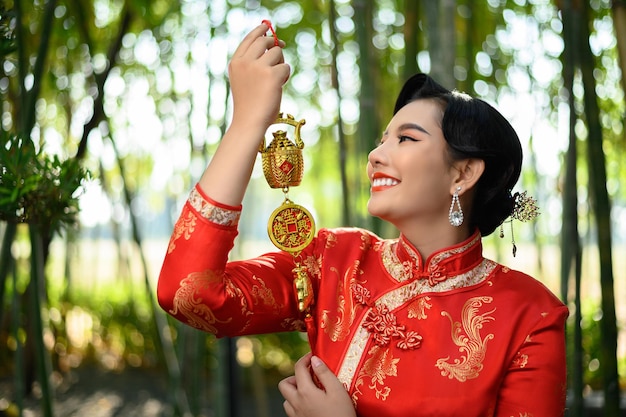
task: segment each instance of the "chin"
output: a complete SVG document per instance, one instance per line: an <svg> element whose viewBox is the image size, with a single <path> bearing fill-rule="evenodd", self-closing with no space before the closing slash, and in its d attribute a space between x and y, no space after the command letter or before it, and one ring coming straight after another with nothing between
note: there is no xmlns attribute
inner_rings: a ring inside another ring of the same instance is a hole
<svg viewBox="0 0 626 417"><path fill-rule="evenodd" d="M383 220L387 220L388 216L386 216L386 210L382 209L374 204L373 205L371 201L367 203L367 210L370 215L374 217L377 217Z"/></svg>

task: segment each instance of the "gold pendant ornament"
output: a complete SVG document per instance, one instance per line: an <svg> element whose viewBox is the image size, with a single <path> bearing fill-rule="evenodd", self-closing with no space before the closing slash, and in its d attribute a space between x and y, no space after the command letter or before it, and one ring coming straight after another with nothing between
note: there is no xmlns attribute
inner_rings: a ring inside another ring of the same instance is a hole
<svg viewBox="0 0 626 417"><path fill-rule="evenodd" d="M288 138L286 132L282 130L273 132L273 139L266 148L265 138L259 148L262 158L262 163L264 175L271 188L281 188L284 194L284 201L270 216L267 229L271 241L279 249L290 253L295 257L313 240L315 233L315 225L313 217L307 209L291 201L288 196L289 187L298 186L302 179L304 166L302 152L304 145L300 135L301 128L305 123L304 119L297 121L292 115L280 113L274 124L285 124L295 127L294 135L295 143ZM296 261L294 285L298 299L299 310L303 312L308 309L312 302L313 297L311 283L305 268Z"/></svg>

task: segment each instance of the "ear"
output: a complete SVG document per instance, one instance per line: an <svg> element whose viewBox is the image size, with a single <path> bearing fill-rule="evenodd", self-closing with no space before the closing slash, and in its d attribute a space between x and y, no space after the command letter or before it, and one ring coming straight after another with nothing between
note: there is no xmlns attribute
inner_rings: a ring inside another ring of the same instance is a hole
<svg viewBox="0 0 626 417"><path fill-rule="evenodd" d="M453 179L454 179L451 189L452 194L458 187L461 187L461 195L465 192L474 187L484 172L485 166L484 160L476 158L470 158L457 161L453 164L456 170L456 174Z"/></svg>

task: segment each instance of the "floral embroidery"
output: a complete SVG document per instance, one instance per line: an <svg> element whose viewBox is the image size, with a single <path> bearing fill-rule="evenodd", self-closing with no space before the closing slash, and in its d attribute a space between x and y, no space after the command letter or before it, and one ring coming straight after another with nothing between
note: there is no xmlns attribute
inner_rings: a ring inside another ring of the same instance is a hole
<svg viewBox="0 0 626 417"><path fill-rule="evenodd" d="M216 206L205 199L195 187L189 195L188 202L192 208L198 212L204 218L214 223L224 226L230 226L232 227L237 226L242 211L228 209Z"/></svg>
<svg viewBox="0 0 626 417"><path fill-rule="evenodd" d="M361 241L360 250L364 252L369 250L370 246L371 248L371 243L372 237L370 234L366 233L362 233L361 236Z"/></svg>
<svg viewBox="0 0 626 417"><path fill-rule="evenodd" d="M450 314L444 311L441 314L448 317L451 323L452 331L452 339L457 346L459 346L459 351L465 354L459 359L455 359L453 364L447 361L451 358L448 357L437 360L436 367L440 369L442 376L446 376L451 379L455 378L461 382L478 377L479 373L483 368L483 362L486 355L487 341L495 337L492 333L482 338L480 332L485 323L496 320L488 314L494 313L495 308L487 312L480 314L478 312L483 305L492 302L492 297L474 297L469 299L465 304L462 310L462 323L454 322Z"/></svg>
<svg viewBox="0 0 626 417"><path fill-rule="evenodd" d="M420 348L422 340L422 336L414 331L410 331L405 333L401 333L401 340L397 343L397 347L404 350L415 349Z"/></svg>
<svg viewBox="0 0 626 417"><path fill-rule="evenodd" d="M391 387L385 386L385 379L390 376L397 376L397 366L399 359L394 357L389 349L384 349L378 346L373 346L369 351L370 358L366 360L360 372L355 385L355 389L352 398L355 404L359 395L363 393L360 388L364 383L366 378L370 378L371 384L367 386L374 391L376 398L383 401L387 399L391 391Z"/></svg>
<svg viewBox="0 0 626 417"><path fill-rule="evenodd" d="M256 276L253 276L253 280L259 283L259 285L254 285L252 288L251 294L254 298L254 304L258 305L261 303L267 306L273 307L275 315L279 313L282 306L277 304L273 293L270 288L268 288L263 280Z"/></svg>
<svg viewBox="0 0 626 417"><path fill-rule="evenodd" d="M371 294L369 290L362 285L357 283L353 283L351 287L354 299L358 303L366 305L369 303L369 299L371 298Z"/></svg>
<svg viewBox="0 0 626 417"><path fill-rule="evenodd" d="M221 281L221 277L216 274L212 271L203 271L205 272L193 273L180 282L180 286L175 295L173 301L173 308L168 312L173 315L181 314L186 318L189 325L213 334L217 334L218 330L215 326L216 323L224 324L229 322L230 319L222 321L217 319L213 312L203 301L200 295L201 291L206 291L210 285L217 283Z"/></svg>
<svg viewBox="0 0 626 417"><path fill-rule="evenodd" d="M175 243L177 239L183 236L185 240L188 240L195 229L196 221L196 217L192 212L188 211L185 215L181 215L176 224L169 243L167 253L173 252L176 247Z"/></svg>
<svg viewBox="0 0 626 417"><path fill-rule="evenodd" d="M383 265L389 274L397 281L402 282L409 280L413 277L412 270L413 272L413 265L411 261L407 261L401 262L397 255L396 249L398 242L397 241L384 241L380 243L382 247L380 250L381 254L381 258Z"/></svg>
<svg viewBox="0 0 626 417"><path fill-rule="evenodd" d="M287 331L297 331L302 332L306 331L306 326L304 320L289 318L285 318L281 324L281 327Z"/></svg>
<svg viewBox="0 0 626 417"><path fill-rule="evenodd" d="M523 368L527 365L528 361L528 355L517 352L516 356L513 361L512 365L519 368Z"/></svg>
<svg viewBox="0 0 626 417"><path fill-rule="evenodd" d="M313 277L319 280L321 276L321 266L322 260L321 256L317 259L313 256L308 256L302 260L301 264L306 270L309 274L309 276Z"/></svg>
<svg viewBox="0 0 626 417"><path fill-rule="evenodd" d="M406 284L375 297L363 281L357 281L349 288L355 304L363 306L367 310L360 318L360 322L351 336L347 350L338 368L337 377L347 389L353 388L353 400L360 394L359 386L363 384L363 361L367 351L378 347L377 353L393 348L391 343L395 343L398 349L415 349L421 347L422 337L418 332L406 328L410 323L399 323L400 316L394 316L395 311L402 308L409 320L423 320L427 318L427 312L432 306L429 294L476 286L488 280L499 266L494 262L483 258L480 254L480 238L475 236L471 241L458 248L453 248L446 254L437 254L430 262L432 277L423 274L425 279L416 279L420 269L421 258L408 243L402 239L377 241L372 249L380 254L381 264L392 279ZM474 251L468 259L475 259L476 264L466 266L461 274L451 275L452 271L446 271L445 266L456 264L453 258L436 268L437 264L454 255L461 254L470 250ZM442 367L462 367L469 364L470 371L475 357L473 345L476 335L469 333L466 351L460 344L460 352L472 352L467 357L452 364L444 363L448 358L443 359ZM478 333L478 339L483 346L492 335L482 339ZM442 373L446 374L450 372L442 369Z"/></svg>
<svg viewBox="0 0 626 417"><path fill-rule="evenodd" d="M408 318L414 318L419 320L423 320L427 318L426 309L429 309L433 306L428 302L432 299L427 296L416 299L408 305Z"/></svg>
<svg viewBox="0 0 626 417"><path fill-rule="evenodd" d="M337 235L333 233L329 233L326 235L326 239L325 248L328 249L335 247L337 243Z"/></svg>

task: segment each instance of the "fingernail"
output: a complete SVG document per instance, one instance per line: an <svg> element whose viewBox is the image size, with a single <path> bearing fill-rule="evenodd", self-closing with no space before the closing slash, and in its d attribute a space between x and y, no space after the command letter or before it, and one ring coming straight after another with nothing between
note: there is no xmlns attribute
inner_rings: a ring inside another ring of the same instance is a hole
<svg viewBox="0 0 626 417"><path fill-rule="evenodd" d="M312 356L311 359L311 363L314 368L316 368L322 365L324 363L316 356Z"/></svg>

